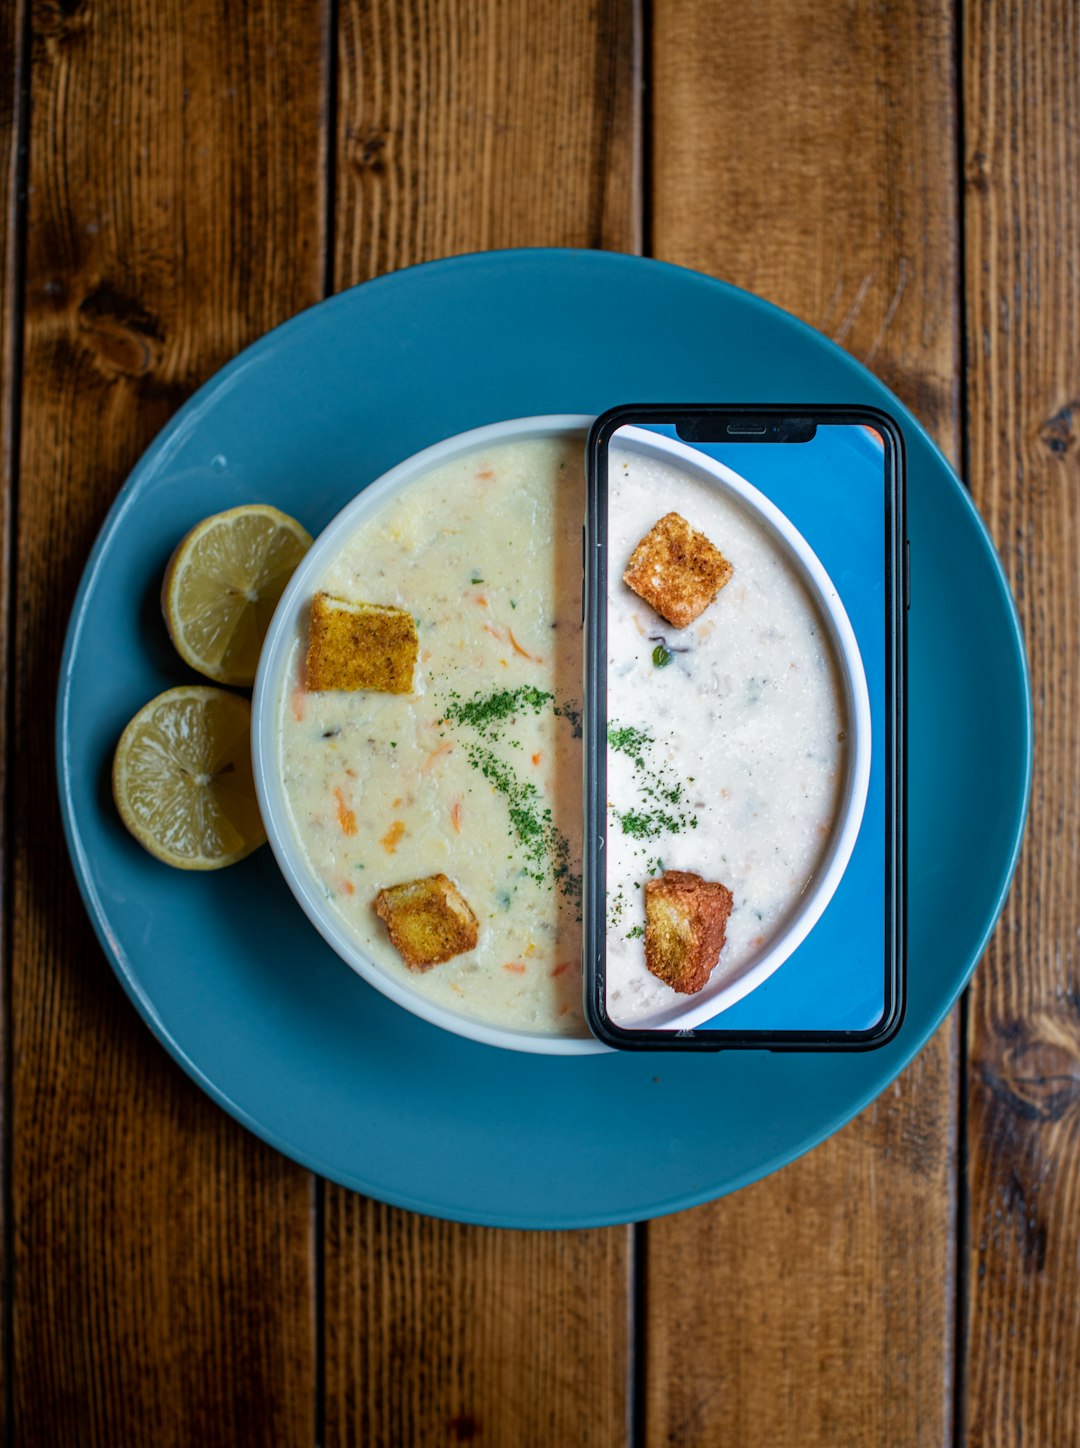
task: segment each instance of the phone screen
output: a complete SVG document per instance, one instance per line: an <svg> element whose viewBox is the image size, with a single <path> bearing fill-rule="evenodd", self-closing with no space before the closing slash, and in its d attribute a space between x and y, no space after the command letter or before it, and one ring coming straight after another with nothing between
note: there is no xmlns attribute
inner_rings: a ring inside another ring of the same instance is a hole
<svg viewBox="0 0 1080 1448"><path fill-rule="evenodd" d="M902 1003L903 496L901 435L890 418L856 410L619 409L599 420L591 437L586 579L588 674L593 683L587 716L586 897L587 1006L594 1031L618 1045L863 1046L880 1043L894 1031Z"/></svg>

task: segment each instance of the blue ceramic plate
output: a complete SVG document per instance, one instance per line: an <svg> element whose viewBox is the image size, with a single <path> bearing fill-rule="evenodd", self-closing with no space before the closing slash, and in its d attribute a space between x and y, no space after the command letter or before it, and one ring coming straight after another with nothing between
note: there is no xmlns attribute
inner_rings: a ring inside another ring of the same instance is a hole
<svg viewBox="0 0 1080 1448"><path fill-rule="evenodd" d="M998 915L1017 855L1030 779L1030 696L1018 621L991 542L964 490L919 424L879 382L821 335L752 296L688 271L617 254L543 250L483 254L425 265L371 282L300 315L237 357L187 404L144 456L112 508L87 567L70 624L59 689L58 766L66 832L79 883L103 945L139 1012L172 1055L231 1114L289 1156L347 1186L400 1205L451 1218L515 1227L591 1226L649 1217L716 1197L779 1167L832 1133L882 1090L925 1043L962 990ZM909 993L906 1023L891 1046L864 1055L525 1056L475 1044L423 1023L376 993L334 956L306 921L264 849L233 869L203 877L169 870L144 853L125 832L108 799L113 747L127 719L157 691L193 678L170 649L156 602L164 565L178 537L204 514L248 501L268 501L299 517L315 534L356 490L422 446L490 420L549 413L595 413L622 401L837 402L883 405L901 420L908 445L911 535Z"/></svg>

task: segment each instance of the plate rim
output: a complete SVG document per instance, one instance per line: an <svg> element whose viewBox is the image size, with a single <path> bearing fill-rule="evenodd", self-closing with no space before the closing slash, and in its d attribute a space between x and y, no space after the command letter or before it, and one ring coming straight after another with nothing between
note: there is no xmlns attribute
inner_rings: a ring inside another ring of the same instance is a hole
<svg viewBox="0 0 1080 1448"><path fill-rule="evenodd" d="M394 1206L446 1220L510 1229L565 1230L620 1225L663 1217L722 1197L775 1172L821 1144L861 1112L902 1073L936 1033L969 982L999 919L1018 864L1030 805L1033 761L1032 685L1019 612L987 524L944 453L911 410L875 375L897 410L902 426L911 428L930 449L966 509L1011 623L1009 641L1020 679L1023 728L1021 776L1010 813L1013 825L1010 849L998 876L993 907L965 968L926 1029L915 1034L891 1066L889 1076L856 1095L798 1143L773 1152L722 1184L635 1205L634 1210L511 1212L461 1208L363 1179L322 1161L317 1153L288 1141L258 1120L206 1075L171 1034L135 974L119 941L111 936L104 907L93 885L75 814L66 754L72 671L84 623L86 597L94 584L105 552L145 477L162 466L200 420L203 411L280 341L280 332L313 326L324 308L347 306L360 288L386 288L417 272L427 274L480 265L567 262L670 272L705 288L725 292L754 311L793 327L850 367L866 371L852 354L802 319L751 292L693 269L633 254L585 248L527 247L465 253L414 264L359 283L297 312L251 342L200 385L142 452L106 513L82 571L69 616L58 675L54 745L63 832L79 891L102 949L132 1004L161 1045L193 1081L235 1120L292 1162L342 1186ZM480 1050L500 1049L471 1042Z"/></svg>

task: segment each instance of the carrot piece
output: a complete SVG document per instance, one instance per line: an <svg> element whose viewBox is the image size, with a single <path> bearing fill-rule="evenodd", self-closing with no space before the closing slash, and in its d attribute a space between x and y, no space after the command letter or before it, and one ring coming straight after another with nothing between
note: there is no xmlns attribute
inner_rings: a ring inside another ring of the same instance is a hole
<svg viewBox="0 0 1080 1448"><path fill-rule="evenodd" d="M350 896L355 895L355 884L351 881L346 880L341 882L341 888L344 893Z"/></svg>
<svg viewBox="0 0 1080 1448"><path fill-rule="evenodd" d="M518 655L541 665L544 661L542 657L532 654L522 647L509 627L495 626L491 624L484 624L485 631L500 642L508 641Z"/></svg>
<svg viewBox="0 0 1080 1448"><path fill-rule="evenodd" d="M544 662L543 658L530 653L521 646L514 636L512 629L507 628L507 631L510 643L516 652L521 656L531 661L541 664Z"/></svg>
<svg viewBox="0 0 1080 1448"><path fill-rule="evenodd" d="M380 842L384 849L391 854L396 853L396 848L405 832L405 826L403 821L395 820Z"/></svg>
<svg viewBox="0 0 1080 1448"><path fill-rule="evenodd" d="M444 741L435 748L428 757L422 766L420 772L427 772L436 762L441 757L452 751L454 744L450 741Z"/></svg>
<svg viewBox="0 0 1080 1448"><path fill-rule="evenodd" d="M474 601L477 606L488 607L488 599L483 595L477 595Z"/></svg>
<svg viewBox="0 0 1080 1448"><path fill-rule="evenodd" d="M307 678L304 667L304 654L301 652L297 670L297 681L292 688L291 702L292 706L292 717L299 724L304 724L304 713L307 702Z"/></svg>
<svg viewBox="0 0 1080 1448"><path fill-rule="evenodd" d="M452 826L456 833L461 833L461 801L455 798L450 807L450 817Z"/></svg>
<svg viewBox="0 0 1080 1448"><path fill-rule="evenodd" d="M357 832L357 825L355 813L347 804L340 788L335 788L334 793L337 804L337 818L343 833L349 836L354 836Z"/></svg>
<svg viewBox="0 0 1080 1448"><path fill-rule="evenodd" d="M490 481L494 479L495 473L493 469L488 468L478 471L475 475L478 481Z"/></svg>
<svg viewBox="0 0 1080 1448"><path fill-rule="evenodd" d="M533 765L539 765L542 756L540 751L532 755L532 761Z"/></svg>
<svg viewBox="0 0 1080 1448"><path fill-rule="evenodd" d="M503 967L506 971L517 974L522 974L526 972L526 967L524 963L510 962L506 962Z"/></svg>
<svg viewBox="0 0 1080 1448"><path fill-rule="evenodd" d="M565 973L571 966L572 962L566 961L556 965L550 972L552 977L558 977Z"/></svg>

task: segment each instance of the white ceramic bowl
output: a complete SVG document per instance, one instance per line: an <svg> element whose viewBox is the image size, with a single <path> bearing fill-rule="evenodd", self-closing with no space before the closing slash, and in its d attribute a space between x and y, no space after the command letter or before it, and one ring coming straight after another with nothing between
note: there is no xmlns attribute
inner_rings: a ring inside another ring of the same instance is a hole
<svg viewBox="0 0 1080 1448"><path fill-rule="evenodd" d="M413 455L362 490L321 532L284 591L264 641L253 697L252 744L254 780L267 836L284 878L314 926L341 958L380 992L425 1020L473 1040L514 1050L560 1055L592 1054L609 1049L591 1037L572 1037L516 1031L481 1022L438 1005L391 976L363 953L331 910L292 829L280 770L277 722L282 689L286 686L288 657L298 629L304 627L312 597L329 562L361 523L390 497L436 467L494 443L579 434L583 442L593 419L587 416L559 415L509 421L485 426L455 436Z"/></svg>
<svg viewBox="0 0 1080 1448"><path fill-rule="evenodd" d="M558 415L507 421L464 432L417 453L362 490L320 533L281 597L264 642L253 695L252 746L255 785L268 839L284 878L314 926L338 955L380 992L423 1019L464 1037L513 1050L561 1055L590 1054L608 1049L593 1039L531 1033L498 1027L444 1008L389 975L362 952L330 908L293 831L282 781L277 723L290 652L298 630L304 627L312 596L332 557L361 523L388 498L433 469L469 452L497 443L587 432L590 416ZM670 1029L688 1028L708 1020L762 983L790 956L823 912L843 875L857 836L865 804L870 769L870 708L865 676L854 634L836 589L806 541L772 503L736 473L686 445L641 429L620 429L619 445L658 454L740 497L776 537L801 572L826 621L840 668L851 744L848 771L825 860L798 909L781 932L735 977L668 1011L654 1023Z"/></svg>
<svg viewBox="0 0 1080 1448"><path fill-rule="evenodd" d="M702 1025L756 989L784 963L804 940L831 900L848 864L861 825L868 790L871 756L871 711L865 674L854 632L837 591L819 559L792 523L769 499L738 473L681 441L640 428L624 427L614 437L620 448L661 459L741 500L772 535L799 573L823 616L838 666L846 716L849 745L846 774L825 854L811 883L782 928L735 975L708 982L701 992L631 1024L633 1029L683 1030Z"/></svg>

